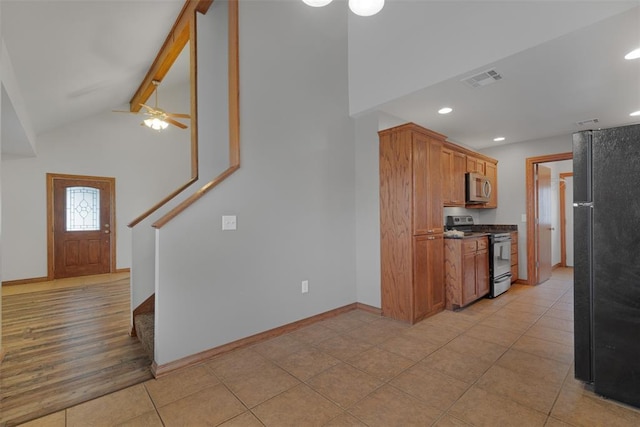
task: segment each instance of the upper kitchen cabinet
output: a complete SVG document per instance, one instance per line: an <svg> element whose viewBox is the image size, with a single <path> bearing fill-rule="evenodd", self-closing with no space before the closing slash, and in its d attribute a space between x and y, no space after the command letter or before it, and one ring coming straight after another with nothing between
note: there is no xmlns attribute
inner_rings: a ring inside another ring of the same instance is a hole
<svg viewBox="0 0 640 427"><path fill-rule="evenodd" d="M442 156L443 186L443 206L448 207L463 207L476 209L497 208L497 160L447 141L443 143ZM465 173L472 172L479 173L487 177L490 182L492 190L490 200L486 203L466 204L465 183Z"/></svg>
<svg viewBox="0 0 640 427"><path fill-rule="evenodd" d="M465 207L465 187L466 155L458 151L449 148L443 147L442 152L443 200L444 207Z"/></svg>
<svg viewBox="0 0 640 427"><path fill-rule="evenodd" d="M485 175L485 169L486 161L473 156L466 156L466 172L475 172L480 174Z"/></svg>
<svg viewBox="0 0 640 427"><path fill-rule="evenodd" d="M441 154L444 136L428 130L411 123L379 132L380 138L380 195L382 224L388 226L398 232L413 235L436 234L443 233Z"/></svg>
<svg viewBox="0 0 640 427"><path fill-rule="evenodd" d="M413 323L444 309L443 235L442 194L442 148L445 137L416 125L411 123L378 132L380 141L380 212L381 246L381 302L383 315L398 320Z"/></svg>
<svg viewBox="0 0 640 427"><path fill-rule="evenodd" d="M489 202L484 205L484 208L497 208L497 197L498 193L497 178L497 163L487 161L485 164L485 175L489 180L491 184L492 188L491 194Z"/></svg>

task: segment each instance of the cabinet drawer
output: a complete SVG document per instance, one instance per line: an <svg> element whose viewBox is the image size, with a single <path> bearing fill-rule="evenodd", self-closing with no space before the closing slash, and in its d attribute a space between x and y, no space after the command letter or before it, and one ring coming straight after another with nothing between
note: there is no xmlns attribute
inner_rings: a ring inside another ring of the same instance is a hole
<svg viewBox="0 0 640 427"><path fill-rule="evenodd" d="M488 239L486 238L482 238L477 240L477 248L478 250L482 250L487 249L488 245Z"/></svg>
<svg viewBox="0 0 640 427"><path fill-rule="evenodd" d="M463 243L463 253L466 254L475 252L477 248L477 240L473 240L469 239L470 240L464 240Z"/></svg>

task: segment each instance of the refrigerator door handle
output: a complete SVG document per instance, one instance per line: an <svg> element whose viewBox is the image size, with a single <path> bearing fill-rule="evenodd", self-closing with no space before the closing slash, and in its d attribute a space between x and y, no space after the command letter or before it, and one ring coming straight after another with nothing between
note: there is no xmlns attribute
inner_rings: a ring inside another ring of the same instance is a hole
<svg viewBox="0 0 640 427"><path fill-rule="evenodd" d="M587 207L594 208L594 206L593 202L574 202L573 205L573 207Z"/></svg>

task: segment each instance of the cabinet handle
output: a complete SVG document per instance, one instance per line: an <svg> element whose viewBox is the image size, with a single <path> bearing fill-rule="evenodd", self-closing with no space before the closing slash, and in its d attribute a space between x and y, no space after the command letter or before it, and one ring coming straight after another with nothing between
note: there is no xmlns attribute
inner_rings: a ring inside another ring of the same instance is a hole
<svg viewBox="0 0 640 427"><path fill-rule="evenodd" d="M437 239L433 236L430 236L426 238L429 240L433 240Z"/></svg>
<svg viewBox="0 0 640 427"><path fill-rule="evenodd" d="M428 233L432 233L435 231L432 229L428 229L427 231Z"/></svg>

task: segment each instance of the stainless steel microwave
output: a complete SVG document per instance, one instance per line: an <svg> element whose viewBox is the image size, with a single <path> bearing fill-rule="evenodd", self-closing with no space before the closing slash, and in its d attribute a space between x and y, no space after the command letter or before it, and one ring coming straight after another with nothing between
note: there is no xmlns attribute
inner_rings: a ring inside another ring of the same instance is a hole
<svg viewBox="0 0 640 427"><path fill-rule="evenodd" d="M492 188L491 183L487 177L479 173L474 172L466 173L465 184L466 182L466 204L480 204L489 202L491 195Z"/></svg>

